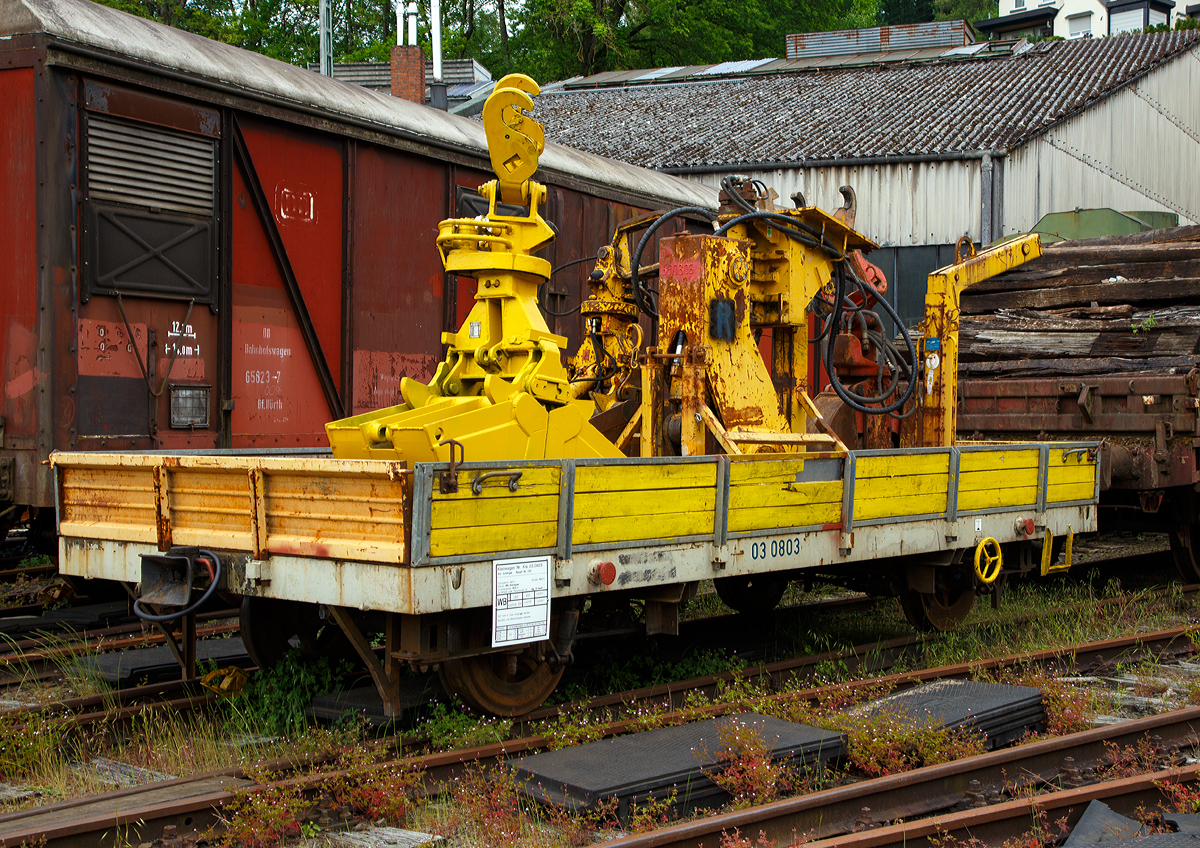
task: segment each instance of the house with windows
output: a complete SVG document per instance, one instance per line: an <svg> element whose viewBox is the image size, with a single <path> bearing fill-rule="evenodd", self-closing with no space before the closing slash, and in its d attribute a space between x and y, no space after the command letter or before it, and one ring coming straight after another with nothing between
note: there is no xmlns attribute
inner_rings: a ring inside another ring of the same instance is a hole
<svg viewBox="0 0 1200 848"><path fill-rule="evenodd" d="M1179 17L1190 12L1172 0L999 0L999 17L974 22L976 30L988 37L1058 37L1069 39L1107 36L1139 31L1163 24L1172 26Z"/></svg>

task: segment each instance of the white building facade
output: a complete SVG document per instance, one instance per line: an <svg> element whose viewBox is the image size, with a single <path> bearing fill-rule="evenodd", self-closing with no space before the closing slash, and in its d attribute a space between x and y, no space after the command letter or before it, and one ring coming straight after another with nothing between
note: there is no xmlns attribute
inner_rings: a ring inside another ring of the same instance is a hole
<svg viewBox="0 0 1200 848"><path fill-rule="evenodd" d="M1173 0L999 0L999 17L975 22L975 28L990 37L1056 37L1067 39L1108 36L1141 31L1163 25L1173 27L1178 19L1188 13L1188 9Z"/></svg>

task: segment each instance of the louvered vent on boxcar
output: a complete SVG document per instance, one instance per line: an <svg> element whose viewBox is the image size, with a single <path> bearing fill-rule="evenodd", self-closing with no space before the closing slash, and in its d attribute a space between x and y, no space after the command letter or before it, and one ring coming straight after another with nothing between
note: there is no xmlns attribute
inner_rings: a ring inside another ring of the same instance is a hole
<svg viewBox="0 0 1200 848"><path fill-rule="evenodd" d="M88 118L87 155L89 196L93 198L154 207L207 216L213 213L215 178L215 144L211 139L90 114Z"/></svg>
<svg viewBox="0 0 1200 848"><path fill-rule="evenodd" d="M207 137L89 112L86 119L86 143L85 264L82 295L85 303L94 294L127 295L189 300L212 305L215 293L216 140Z"/></svg>

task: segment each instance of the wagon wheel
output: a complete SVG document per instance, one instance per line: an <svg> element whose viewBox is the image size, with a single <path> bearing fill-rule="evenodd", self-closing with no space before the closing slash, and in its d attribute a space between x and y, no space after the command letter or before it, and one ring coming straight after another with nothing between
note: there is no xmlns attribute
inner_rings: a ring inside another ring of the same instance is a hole
<svg viewBox="0 0 1200 848"><path fill-rule="evenodd" d="M1186 583L1200 583L1200 563L1197 559L1198 552L1197 547L1200 543L1200 525L1180 520L1169 528L1169 535L1171 551L1178 571L1182 580Z"/></svg>
<svg viewBox="0 0 1200 848"><path fill-rule="evenodd" d="M554 690L563 674L564 667L552 672L548 663L539 659L531 646L515 657L515 665L509 653L496 653L442 662L439 673L441 681L447 692L479 710L501 716L516 716L523 715L541 706Z"/></svg>
<svg viewBox="0 0 1200 848"><path fill-rule="evenodd" d="M733 576L713 579L717 594L726 605L739 612L746 613L764 613L773 610L782 598L790 582L786 575L768 573Z"/></svg>
<svg viewBox="0 0 1200 848"><path fill-rule="evenodd" d="M359 660L352 645L333 619L321 619L319 605L273 598L245 596L242 601L240 616L240 632L245 647L252 661L261 668L268 669L278 665L289 650L298 650L303 660L344 660L358 665Z"/></svg>
<svg viewBox="0 0 1200 848"><path fill-rule="evenodd" d="M538 708L551 694L562 676L564 668L561 664L555 671L539 655L538 644L527 645L517 654L509 652L493 653L441 662L439 676L443 686L449 694L480 710L500 716L520 716ZM467 644L475 649L490 646L491 610L484 610L475 616L468 633ZM556 626L552 617L551 633Z"/></svg>
<svg viewBox="0 0 1200 848"><path fill-rule="evenodd" d="M913 627L922 631L947 631L955 629L969 614L975 599L975 591L966 572L955 570L939 576L933 593L922 592L908 587L900 593L900 603L906 618Z"/></svg>

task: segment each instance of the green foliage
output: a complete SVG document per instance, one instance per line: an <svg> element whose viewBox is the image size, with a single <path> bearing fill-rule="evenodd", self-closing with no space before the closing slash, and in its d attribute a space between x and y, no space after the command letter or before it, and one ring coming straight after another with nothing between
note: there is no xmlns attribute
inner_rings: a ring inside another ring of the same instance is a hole
<svg viewBox="0 0 1200 848"><path fill-rule="evenodd" d="M221 834L209 833L205 836L221 848L267 848L281 845L285 841L302 835L301 816L309 805L299 784L291 785L280 780L281 776L265 772L252 772L248 769L248 775L261 785L235 792L234 798L222 807L219 815L221 822Z"/></svg>
<svg viewBox="0 0 1200 848"><path fill-rule="evenodd" d="M880 0L815 0L806 4L787 0L746 0L737 4L724 0L520 0L448 0L442 3L443 54L448 58L474 58L490 69L495 78L517 70L543 82L608 70L705 63L784 56L787 34L873 26L881 18ZM302 66L318 61L318 0L98 0L105 5ZM332 0L334 61L386 61L395 38L395 0ZM418 43L431 55L430 0L419 0ZM930 5L936 0L883 0Z"/></svg>
<svg viewBox="0 0 1200 848"><path fill-rule="evenodd" d="M972 24L977 21L999 16L999 3L995 0L933 0L934 20L965 20Z"/></svg>
<svg viewBox="0 0 1200 848"><path fill-rule="evenodd" d="M933 721L921 722L886 711L880 711L869 715L837 714L829 717L822 726L846 733L849 759L855 767L870 777L882 776L928 765L933 765L982 754L985 750L984 738L976 732L961 728L945 728Z"/></svg>
<svg viewBox="0 0 1200 848"><path fill-rule="evenodd" d="M1157 321L1153 313L1150 313L1139 321L1133 321L1130 328L1135 335L1141 332L1148 332L1158 326Z"/></svg>
<svg viewBox="0 0 1200 848"><path fill-rule="evenodd" d="M879 24L884 25L895 25L928 22L934 19L935 5L935 0L882 0L879 13Z"/></svg>
<svg viewBox="0 0 1200 848"><path fill-rule="evenodd" d="M714 768L707 772L708 776L732 796L732 807L739 808L762 804L771 800L780 792L788 788L786 764L771 757L772 747L758 726L731 718L719 722L717 731L719 747L715 752L704 749L702 753L705 758L713 757Z"/></svg>
<svg viewBox="0 0 1200 848"><path fill-rule="evenodd" d="M867 26L874 24L880 0L819 0L804 4L781 0L749 0L735 5L724 0L528 0L516 17L520 31L511 38L514 67L542 79L557 79L609 70L711 63L733 60L783 56L787 34Z"/></svg>
<svg viewBox="0 0 1200 848"><path fill-rule="evenodd" d="M35 554L24 558L20 561L17 567L19 569L48 568L53 567L54 563L48 555L42 554Z"/></svg>
<svg viewBox="0 0 1200 848"><path fill-rule="evenodd" d="M230 702L238 715L262 732L280 735L298 735L304 732L308 723L304 711L315 697L340 689L338 677L343 669L334 669L327 660L305 661L297 651L289 651L275 668L255 674L244 690Z"/></svg>

